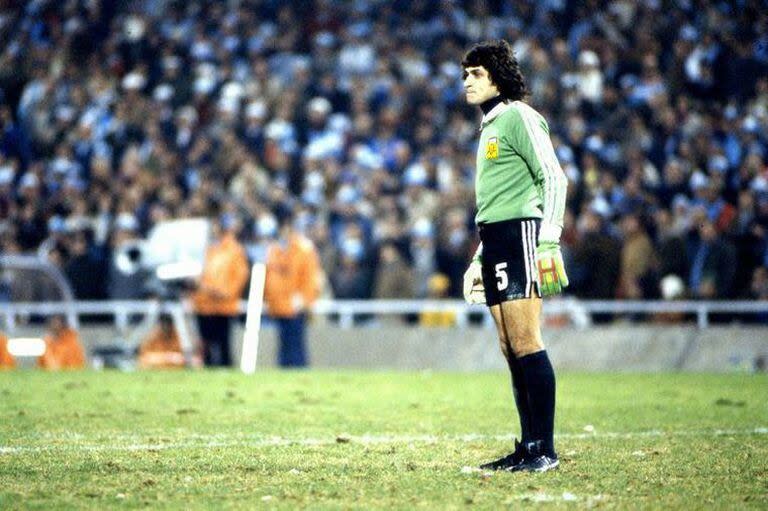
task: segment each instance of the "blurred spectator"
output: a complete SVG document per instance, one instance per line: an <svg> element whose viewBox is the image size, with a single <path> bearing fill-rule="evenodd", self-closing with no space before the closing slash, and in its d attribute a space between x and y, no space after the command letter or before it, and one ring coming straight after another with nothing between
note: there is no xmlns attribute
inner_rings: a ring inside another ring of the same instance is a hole
<svg viewBox="0 0 768 511"><path fill-rule="evenodd" d="M68 326L63 316L56 315L51 317L48 323L48 331L44 338L46 349L45 353L38 359L37 363L38 367L49 370L70 369L85 369L86 361L83 348L80 342L78 333L72 328Z"/></svg>
<svg viewBox="0 0 768 511"><path fill-rule="evenodd" d="M408 299L414 297L412 270L396 245L392 241L388 241L380 245L377 266L377 270L374 281L374 286L373 297L379 299Z"/></svg>
<svg viewBox="0 0 768 511"><path fill-rule="evenodd" d="M306 328L307 312L321 292L321 271L318 254L311 241L295 230L294 225L295 217L288 211L280 209L278 216L278 237L268 247L266 261L266 276L264 297L268 313L277 323L279 337L278 364L283 367L303 367L307 365L306 344Z"/></svg>
<svg viewBox="0 0 768 511"><path fill-rule="evenodd" d="M590 50L584 50L579 54L578 61L579 70L577 81L578 92L583 99L593 104L602 102L603 94L604 79L601 72L599 58L596 53Z"/></svg>
<svg viewBox="0 0 768 511"><path fill-rule="evenodd" d="M192 299L203 347L205 366L230 366L232 362L230 347L231 319L239 314L239 301L247 283L249 268L245 250L236 237L239 227L239 220L225 212L217 222L212 222L211 243L206 252L202 275Z"/></svg>
<svg viewBox="0 0 768 511"><path fill-rule="evenodd" d="M749 298L756 300L768 300L768 266L759 266L754 270L750 286L750 291ZM762 324L768 324L768 313L758 313L754 315L756 321Z"/></svg>
<svg viewBox="0 0 768 511"><path fill-rule="evenodd" d="M675 276L683 282L687 279L690 266L685 236L688 232L678 232L674 225L671 213L666 209L658 209L654 215L656 237L656 245L658 249L657 261L658 265L658 274L661 279L671 276Z"/></svg>
<svg viewBox="0 0 768 511"><path fill-rule="evenodd" d="M142 342L139 351L138 364L140 368L147 369L183 368L185 365L185 359L181 347L179 336L174 326L172 317L167 314L162 314L159 319L159 323Z"/></svg>
<svg viewBox="0 0 768 511"><path fill-rule="evenodd" d="M718 297L730 297L737 262L733 245L728 241L719 236L714 221L706 219L701 224L698 230L698 240L693 243L689 284L692 296L699 298L712 299Z"/></svg>
<svg viewBox="0 0 768 511"><path fill-rule="evenodd" d="M367 270L362 266L360 258L354 254L343 251L341 256L339 265L330 277L330 281L332 286L335 297L339 299L362 299L369 298L370 289L368 283Z"/></svg>
<svg viewBox="0 0 768 511"><path fill-rule="evenodd" d="M353 2L320 2L310 10L296 2L115 2L74 0L70 2L6 2L0 10L4 28L0 72L0 208L4 245L23 252L41 251L73 276L79 296L140 297L134 276L115 271L122 217L132 216L131 236L139 239L162 219L218 215L217 205L229 201L247 226L256 225L265 212L286 205L309 212L305 233L315 241L327 275L338 275L337 266L346 268L333 287L345 297L371 297L382 232L396 231L396 242L413 274L415 296L426 297L428 277L438 270L450 279L449 296L458 296L462 278L456 267L470 244L460 224L471 224L473 167L478 114L462 104L459 59L469 43L500 36L512 42L532 92L531 103L546 116L559 158L571 181L567 207L577 226L596 202L602 205L601 243L612 237L626 215L652 215L657 208L670 210L675 239L689 236L699 207L747 263L736 268L732 286L745 291L755 267L768 258L768 63L764 41L765 9L761 0L694 2L483 2ZM82 281L83 267L110 272L105 283ZM613 297L616 283L610 291L573 285L573 293ZM664 241L651 231L653 250L661 255ZM85 252L75 232L87 231ZM582 242L577 242L573 256L584 257Z"/></svg>
<svg viewBox="0 0 768 511"><path fill-rule="evenodd" d="M417 297L423 298L428 296L429 292L429 278L437 271L436 258L436 250L434 226L429 218L421 217L414 222L411 232L411 236L410 251L413 259L415 291Z"/></svg>
<svg viewBox="0 0 768 511"><path fill-rule="evenodd" d="M768 252L766 243L765 230L758 218L758 214L760 201L748 190L742 190L738 197L739 212L735 222L733 233L733 239L736 249L739 266L734 276L734 287L738 298L749 298L748 290L754 276L754 272L757 268L766 263L765 257Z"/></svg>
<svg viewBox="0 0 768 511"><path fill-rule="evenodd" d="M621 263L619 281L618 297L635 300L654 297L649 295L654 292L649 289L648 282L652 278L651 274L655 265L656 256L650 240L638 216L634 214L629 214L622 219L621 226L623 237L623 243L621 251Z"/></svg>
<svg viewBox="0 0 768 511"><path fill-rule="evenodd" d="M449 286L446 296L457 298L462 297L462 290L459 285L462 281L463 273L466 269L467 261L473 256L473 243L467 223L467 212L459 208L455 208L446 212L440 225L435 256L437 269L447 277Z"/></svg>
<svg viewBox="0 0 768 511"><path fill-rule="evenodd" d="M15 359L8 351L8 339L6 335L2 332L0 332L0 370L11 369L16 367Z"/></svg>
<svg viewBox="0 0 768 511"><path fill-rule="evenodd" d="M758 300L768 300L768 267L760 266L754 270L750 288L751 298Z"/></svg>
<svg viewBox="0 0 768 511"><path fill-rule="evenodd" d="M578 227L579 231L579 237L573 250L573 258L572 283L578 296L587 299L611 299L615 297L619 279L621 259L621 244L615 237L610 234L604 226L604 221L601 215L593 211L587 211L582 214Z"/></svg>
<svg viewBox="0 0 768 511"><path fill-rule="evenodd" d="M73 232L68 244L69 248L69 258L64 267L64 272L70 283L76 299L81 300L93 300L105 298L104 279L94 278L95 274L101 275L105 274L102 262L97 259L89 249L86 232Z"/></svg>
<svg viewBox="0 0 768 511"><path fill-rule="evenodd" d="M369 256L366 252L360 228L352 223L346 230L339 249L339 263L330 274L329 278L333 289L334 297L341 299L361 299L370 298L372 289L371 283L372 275L370 266L368 262Z"/></svg>
<svg viewBox="0 0 768 511"><path fill-rule="evenodd" d="M456 314L452 311L435 311L425 310L420 313L419 318L419 325L427 327L447 327L456 325ZM450 282L445 275L437 273L431 276L428 282L428 299L437 300L447 298L449 289Z"/></svg>

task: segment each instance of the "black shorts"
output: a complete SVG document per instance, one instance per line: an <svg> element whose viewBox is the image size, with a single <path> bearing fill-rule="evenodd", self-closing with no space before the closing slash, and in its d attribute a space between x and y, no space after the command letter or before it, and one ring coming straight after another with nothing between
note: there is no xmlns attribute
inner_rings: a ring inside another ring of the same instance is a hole
<svg viewBox="0 0 768 511"><path fill-rule="evenodd" d="M482 277L485 290L486 304L492 306L506 301L541 296L537 280L538 276L535 261L535 251L539 232L540 220L535 218L523 218L491 223L482 223L478 225L480 237L483 245L482 254Z"/></svg>

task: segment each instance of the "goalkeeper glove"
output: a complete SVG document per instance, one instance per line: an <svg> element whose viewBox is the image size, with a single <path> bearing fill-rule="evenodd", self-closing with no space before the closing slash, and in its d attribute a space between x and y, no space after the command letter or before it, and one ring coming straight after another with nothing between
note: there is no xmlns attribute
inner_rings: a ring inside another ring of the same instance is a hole
<svg viewBox="0 0 768 511"><path fill-rule="evenodd" d="M463 282L463 293L465 301L470 304L482 304L486 303L482 278L481 264L478 260L474 259L470 264L464 275Z"/></svg>
<svg viewBox="0 0 768 511"><path fill-rule="evenodd" d="M570 284L566 274L559 243L555 242L540 242L536 250L536 265L538 270L540 291L545 296L553 295L559 293Z"/></svg>

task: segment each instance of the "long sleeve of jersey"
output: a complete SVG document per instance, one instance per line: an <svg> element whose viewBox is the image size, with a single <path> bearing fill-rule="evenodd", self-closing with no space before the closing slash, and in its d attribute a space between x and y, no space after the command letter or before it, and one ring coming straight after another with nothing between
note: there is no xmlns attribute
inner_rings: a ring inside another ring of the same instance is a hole
<svg viewBox="0 0 768 511"><path fill-rule="evenodd" d="M519 107L514 109L518 114L513 117L514 121L509 124L510 131L509 136L513 147L525 161L533 175L534 180L542 205L542 219L539 242L558 242L562 231L565 208L567 187L567 178L558 161L550 138L548 125L542 116L524 103L516 102Z"/></svg>

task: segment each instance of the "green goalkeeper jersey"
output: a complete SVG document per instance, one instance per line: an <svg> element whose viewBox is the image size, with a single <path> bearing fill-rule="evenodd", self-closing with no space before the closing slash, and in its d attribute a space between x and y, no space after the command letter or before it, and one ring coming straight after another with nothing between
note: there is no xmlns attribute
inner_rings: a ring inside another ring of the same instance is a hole
<svg viewBox="0 0 768 511"><path fill-rule="evenodd" d="M483 117L480 140L477 154L476 193L477 213L476 222L496 222L520 218L541 218L540 241L559 241L564 217L567 179L557 160L549 135L549 128L543 117L531 107L520 101L498 103Z"/></svg>

